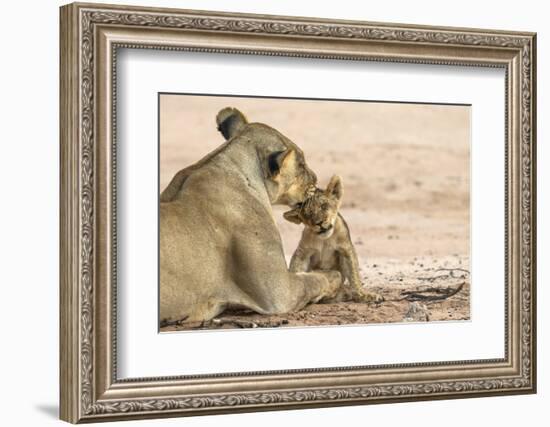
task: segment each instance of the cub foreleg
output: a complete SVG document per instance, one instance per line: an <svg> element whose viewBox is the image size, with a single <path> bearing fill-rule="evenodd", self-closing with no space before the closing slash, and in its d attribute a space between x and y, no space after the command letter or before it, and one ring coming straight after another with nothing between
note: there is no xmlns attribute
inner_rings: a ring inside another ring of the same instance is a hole
<svg viewBox="0 0 550 427"><path fill-rule="evenodd" d="M385 299L381 295L371 292L367 292L363 290L363 286L359 272L359 266L356 254L351 251L344 251L339 253L340 264L341 272L344 278L347 279L351 288L352 296L352 300L356 302L381 302Z"/></svg>

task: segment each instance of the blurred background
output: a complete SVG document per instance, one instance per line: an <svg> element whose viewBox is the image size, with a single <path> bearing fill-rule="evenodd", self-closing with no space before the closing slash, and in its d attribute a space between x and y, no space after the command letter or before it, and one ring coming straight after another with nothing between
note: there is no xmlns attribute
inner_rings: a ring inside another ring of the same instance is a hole
<svg viewBox="0 0 550 427"><path fill-rule="evenodd" d="M231 106L238 108L252 121L265 123L281 132L303 149L307 162L319 178L318 185L324 189L333 173L343 177L344 189L342 212L348 223L364 271L368 259L389 257L398 261L417 257L441 257L458 256L467 262L469 256L470 204L470 106L369 102L358 102L179 95L166 94L160 96L160 191L164 189L176 172L198 160L222 143L223 139L216 129L215 116L222 107ZM274 205L274 213L283 237L287 259L292 255L301 235L301 226L286 222L281 215L288 207Z"/></svg>

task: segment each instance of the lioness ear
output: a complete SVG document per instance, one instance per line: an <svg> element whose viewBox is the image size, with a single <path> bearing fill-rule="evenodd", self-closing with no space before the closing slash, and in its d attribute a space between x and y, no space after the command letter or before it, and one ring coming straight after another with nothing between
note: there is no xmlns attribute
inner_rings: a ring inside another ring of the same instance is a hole
<svg viewBox="0 0 550 427"><path fill-rule="evenodd" d="M340 201L343 195L343 186L341 177L334 175L331 179L326 189L326 193L327 195L335 197L336 199Z"/></svg>
<svg viewBox="0 0 550 427"><path fill-rule="evenodd" d="M289 211L284 213L283 216L287 221L297 224L299 224L302 222L299 216L299 209L293 209Z"/></svg>
<svg viewBox="0 0 550 427"><path fill-rule="evenodd" d="M268 159L268 168L270 176L276 176L280 172L283 167L284 163L292 156L293 151L292 149L288 149L283 151L279 151L269 154Z"/></svg>
<svg viewBox="0 0 550 427"><path fill-rule="evenodd" d="M244 114L237 109L232 107L226 107L218 112L216 119L217 127L227 141L234 136L241 131L248 122Z"/></svg>

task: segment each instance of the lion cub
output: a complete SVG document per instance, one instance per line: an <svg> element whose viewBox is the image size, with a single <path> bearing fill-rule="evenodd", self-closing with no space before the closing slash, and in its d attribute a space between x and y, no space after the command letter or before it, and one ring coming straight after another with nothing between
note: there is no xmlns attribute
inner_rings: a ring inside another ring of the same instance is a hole
<svg viewBox="0 0 550 427"><path fill-rule="evenodd" d="M350 235L349 229L342 215L338 212L340 207L343 193L342 179L338 176L333 176L325 190L316 188L306 200L298 206L290 211L284 213L284 219L297 224L303 223L305 227L297 249L291 258L290 267L290 272L306 272L314 270L337 270L342 274L344 282L348 283L348 289L343 287L335 298L329 302L337 302L351 299L357 302L382 302L384 298L375 293L368 293L363 290L359 272L359 266L357 256Z"/></svg>

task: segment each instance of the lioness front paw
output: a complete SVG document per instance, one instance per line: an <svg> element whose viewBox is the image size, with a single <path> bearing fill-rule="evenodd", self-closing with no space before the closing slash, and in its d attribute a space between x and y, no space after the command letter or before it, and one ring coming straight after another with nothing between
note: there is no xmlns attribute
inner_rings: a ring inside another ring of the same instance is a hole
<svg viewBox="0 0 550 427"><path fill-rule="evenodd" d="M328 287L323 291L323 297L328 298L335 298L339 291L342 286L342 275L338 271L330 270L316 270L324 275L327 279L328 283Z"/></svg>
<svg viewBox="0 0 550 427"><path fill-rule="evenodd" d="M370 303L380 303L384 301L385 300L383 296L377 293L373 292L368 292L362 291L360 292L356 292L353 296L353 301L355 302Z"/></svg>

